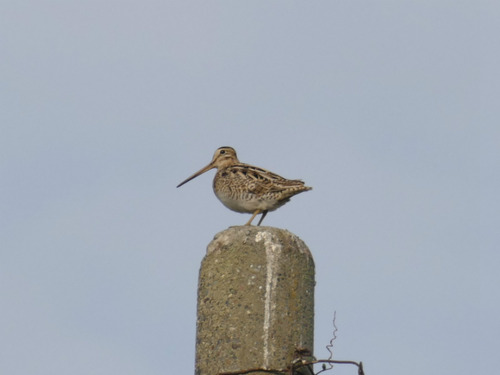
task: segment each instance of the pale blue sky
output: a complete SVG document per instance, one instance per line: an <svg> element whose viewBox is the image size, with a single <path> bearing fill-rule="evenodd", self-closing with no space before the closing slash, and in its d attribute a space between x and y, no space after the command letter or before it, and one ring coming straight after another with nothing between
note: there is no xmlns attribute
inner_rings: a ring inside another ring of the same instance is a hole
<svg viewBox="0 0 500 375"><path fill-rule="evenodd" d="M312 251L317 267L315 355L326 359L333 312L337 311L336 359L363 360L367 375L486 373L499 345L498 258L498 147L499 143L498 86L498 5L493 2L420 1L5 1L0 4L0 124L0 247L0 373L12 375L147 374L194 373L197 269L214 234L232 225L244 224L250 217L227 210L211 192L212 171L176 190L175 185L209 162L217 146L234 146L240 159L290 178L301 178L315 190L298 196L265 219L263 224L288 229L303 239ZM337 368L332 374L355 374L355 368Z"/></svg>

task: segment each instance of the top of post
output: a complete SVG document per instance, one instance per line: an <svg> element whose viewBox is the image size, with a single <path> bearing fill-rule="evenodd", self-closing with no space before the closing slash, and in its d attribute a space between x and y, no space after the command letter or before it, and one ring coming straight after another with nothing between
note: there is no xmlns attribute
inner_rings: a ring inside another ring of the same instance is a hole
<svg viewBox="0 0 500 375"><path fill-rule="evenodd" d="M218 233L215 236L207 248L207 255L224 248L236 242L240 242L244 244L251 243L260 243L262 242L265 247L271 249L278 247L289 246L295 248L300 252L312 258L310 251L304 242L297 236L287 230L268 226L248 226L233 226Z"/></svg>

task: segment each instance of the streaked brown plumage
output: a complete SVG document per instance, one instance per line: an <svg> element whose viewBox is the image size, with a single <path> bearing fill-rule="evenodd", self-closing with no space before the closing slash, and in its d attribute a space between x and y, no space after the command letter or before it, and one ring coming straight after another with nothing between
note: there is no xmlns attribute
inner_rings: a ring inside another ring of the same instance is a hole
<svg viewBox="0 0 500 375"><path fill-rule="evenodd" d="M217 149L211 162L206 166L179 184L178 187L211 169L218 168L213 181L213 189L215 194L224 205L233 211L252 214L250 220L244 225L250 225L257 214L263 213L257 225L260 225L268 211L274 211L289 201L292 196L313 188L304 186L302 180L289 180L264 169L239 162L236 152L233 148L225 146Z"/></svg>

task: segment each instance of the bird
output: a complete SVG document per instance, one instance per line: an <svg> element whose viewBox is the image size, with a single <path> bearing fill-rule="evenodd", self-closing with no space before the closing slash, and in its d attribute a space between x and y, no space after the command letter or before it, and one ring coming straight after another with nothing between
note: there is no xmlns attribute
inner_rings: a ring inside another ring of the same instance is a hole
<svg viewBox="0 0 500 375"><path fill-rule="evenodd" d="M241 213L252 213L251 219L244 225L250 225L257 215L262 214L257 225L259 226L269 211L273 211L287 203L293 195L313 189L300 180L290 180L262 168L242 163L238 159L235 149L228 146L218 148L209 164L180 183L177 188L206 172L216 167L217 169L213 182L213 191L218 198L228 209Z"/></svg>

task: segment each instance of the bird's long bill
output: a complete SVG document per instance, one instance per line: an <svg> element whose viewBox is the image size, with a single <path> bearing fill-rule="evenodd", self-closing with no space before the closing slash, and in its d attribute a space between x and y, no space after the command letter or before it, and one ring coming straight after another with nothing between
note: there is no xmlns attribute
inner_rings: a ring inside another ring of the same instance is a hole
<svg viewBox="0 0 500 375"><path fill-rule="evenodd" d="M185 184L186 183L202 174L215 167L212 162L210 164L200 170L189 177L178 185L177 184L177 188Z"/></svg>

